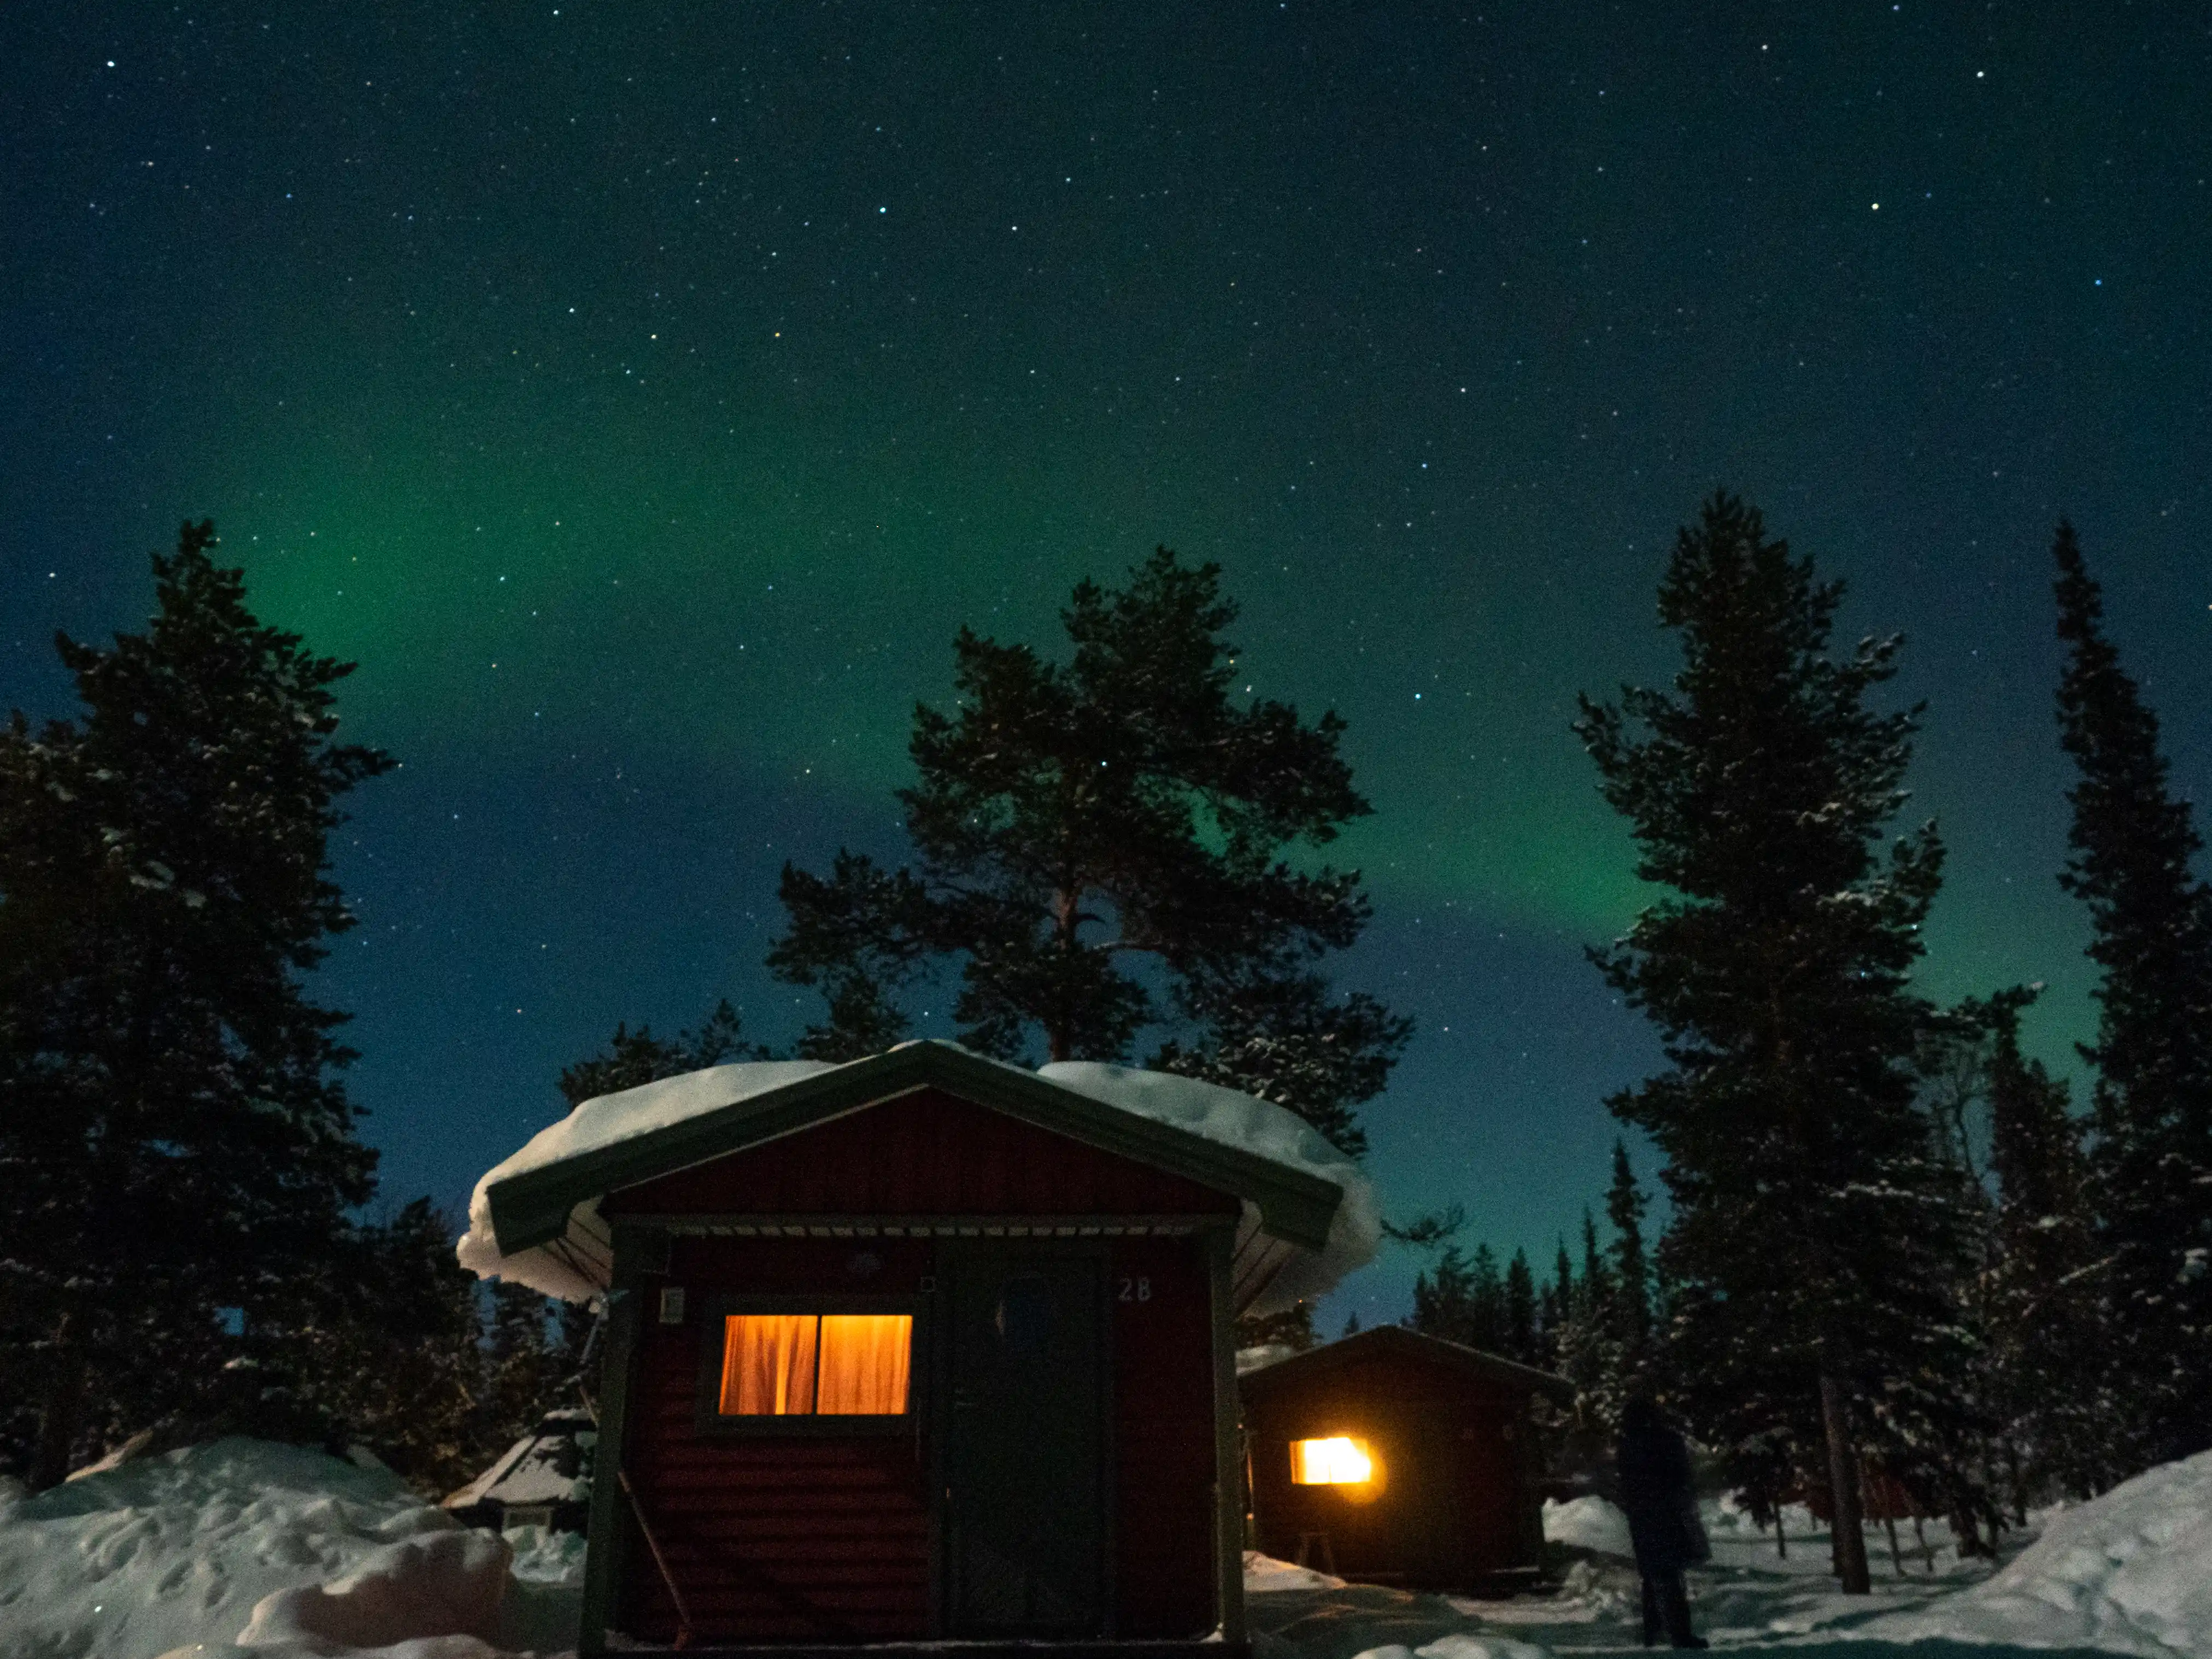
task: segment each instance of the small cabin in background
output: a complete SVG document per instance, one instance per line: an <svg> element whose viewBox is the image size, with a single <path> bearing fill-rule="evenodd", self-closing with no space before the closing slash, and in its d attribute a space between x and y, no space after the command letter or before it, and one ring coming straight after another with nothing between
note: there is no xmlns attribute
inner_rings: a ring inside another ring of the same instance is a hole
<svg viewBox="0 0 2212 1659"><path fill-rule="evenodd" d="M479 1184L463 1263L575 1299L604 1294L608 1316L580 1644L586 1656L616 1648L836 1650L947 1642L1104 1653L1121 1643L1194 1659L1244 1651L1233 1317L1242 1308L1307 1295L1373 1251L1374 1209L1357 1169L1283 1109L1192 1080L1091 1064L1024 1071L932 1042L845 1065L770 1062L718 1067L585 1103Z"/></svg>
<svg viewBox="0 0 2212 1659"><path fill-rule="evenodd" d="M1436 1592L1500 1589L1537 1577L1542 1564L1541 1510L1532 1455L1531 1404L1539 1395L1571 1401L1573 1387L1561 1377L1400 1327L1381 1327L1273 1363L1241 1377L1253 1531L1260 1551L1359 1581Z"/></svg>
<svg viewBox="0 0 2212 1659"><path fill-rule="evenodd" d="M591 1450L597 1436L587 1413L575 1407L547 1413L531 1434L521 1437L483 1474L442 1500L442 1507L464 1525L499 1530L533 1524L563 1533L586 1530L590 1483Z"/></svg>

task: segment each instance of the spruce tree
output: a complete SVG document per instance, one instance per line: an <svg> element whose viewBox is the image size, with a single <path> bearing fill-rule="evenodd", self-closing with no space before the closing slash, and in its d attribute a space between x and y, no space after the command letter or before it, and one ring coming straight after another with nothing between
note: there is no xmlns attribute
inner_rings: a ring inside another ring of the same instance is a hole
<svg viewBox="0 0 2212 1659"><path fill-rule="evenodd" d="M1607 981L1660 1027L1669 1069L1607 1103L1658 1145L1674 1216L1659 1249L1674 1309L1668 1358L1696 1401L1759 1401L1773 1421L1700 1424L1717 1437L1794 1438L1806 1408L1778 1405L1785 1390L1815 1406L1838 1515L1839 1572L1847 1592L1869 1588L1857 1506L1858 1443L1900 1380L1942 1376L1957 1363L1954 1290L1966 1237L1917 1105L1912 1060L1927 1009L1909 988L1923 921L1940 883L1942 849L1932 823L1894 842L1886 860L1874 848L1899 806L1918 711L1875 714L1865 698L1894 672L1898 640L1868 640L1838 659L1828 650L1841 589L1768 535L1755 508L1718 493L1680 535L1659 592L1660 621L1679 637L1685 660L1670 691L1624 687L1618 704L1583 699L1577 729L1599 769L1602 794L1627 820L1639 847L1638 876L1665 890L1613 948L1590 953Z"/></svg>
<svg viewBox="0 0 2212 1659"><path fill-rule="evenodd" d="M369 1196L374 1155L354 1137L356 1115L336 1074L353 1056L334 1036L345 1016L309 1000L301 980L353 920L328 872L327 846L343 794L392 763L375 750L337 742L333 688L351 666L311 654L298 636L262 624L246 607L242 573L216 565L211 524L185 525L174 555L153 559L158 607L147 629L102 648L57 638L84 713L34 728L19 710L0 736L0 1172L9 1194L0 1218L10 1338L9 1391L40 1401L41 1423L28 1474L34 1488L58 1482L86 1440L173 1399L180 1378L220 1372L228 1326L283 1319L297 1275L339 1247L348 1210Z"/></svg>
<svg viewBox="0 0 2212 1659"><path fill-rule="evenodd" d="M1534 1364L1539 1362L1536 1285L1524 1249L1516 1249L1504 1274L1502 1301L1504 1328L1502 1352L1520 1364Z"/></svg>
<svg viewBox="0 0 2212 1659"><path fill-rule="evenodd" d="M1559 1334L1565 1323L1571 1304L1573 1285L1571 1266L1562 1239L1559 1246L1553 1277L1543 1284L1540 1292L1539 1316L1541 1333L1540 1363L1546 1369L1558 1370Z"/></svg>
<svg viewBox="0 0 2212 1659"><path fill-rule="evenodd" d="M489 1433L485 1402L492 1394L480 1322L477 1280L456 1262L453 1244L459 1224L420 1198L383 1222L360 1225L296 1291L296 1301L282 1319L254 1320L240 1333L244 1364L228 1374L255 1380L254 1398L232 1401L228 1423L214 1424L263 1437L367 1448L426 1497L435 1500L480 1472L514 1437Z"/></svg>
<svg viewBox="0 0 2212 1659"><path fill-rule="evenodd" d="M1569 1291L1565 1316L1556 1343L1556 1370L1574 1386L1576 1418L1592 1434L1608 1442L1619 1428L1619 1348L1613 1335L1613 1307L1610 1279L1604 1267L1591 1222L1586 1213L1584 1230L1584 1270Z"/></svg>
<svg viewBox="0 0 2212 1659"><path fill-rule="evenodd" d="M1407 1323L1419 1332L1495 1354L1508 1351L1509 1323L1506 1283L1489 1244L1478 1244L1470 1258L1455 1244L1444 1247L1434 1269L1417 1275L1413 1294L1414 1310Z"/></svg>
<svg viewBox="0 0 2212 1659"><path fill-rule="evenodd" d="M2069 1115L2067 1084L2021 1054L2019 1013L2034 993L2025 991L1993 998L1988 1012L1992 1039L1988 1066L1989 1162L1996 1186L1985 1297L1992 1396L2016 1523L2024 1524L2028 1504L2050 1494L2085 1498L2114 1481L2109 1427L2123 1416L2124 1402L2106 1398L2100 1386L2100 1310L2091 1273L2095 1253L2082 1126Z"/></svg>
<svg viewBox="0 0 2212 1659"><path fill-rule="evenodd" d="M1651 1315L1650 1274L1641 1224L1648 1201L1637 1182L1623 1143L1617 1139L1613 1153L1612 1177L1606 1201L1607 1217L1616 1236L1610 1249L1616 1335L1623 1352L1624 1364L1632 1373L1642 1365L1649 1348Z"/></svg>
<svg viewBox="0 0 2212 1659"><path fill-rule="evenodd" d="M2108 1328L2109 1393L2123 1412L2124 1455L2130 1470L2212 1448L2212 892L2193 871L2202 848L2188 801L2173 798L2156 720L2104 633L2101 591L2088 574L2071 525L2060 523L2054 544L2058 635L2068 653L2057 697L2063 746L2078 767L2063 887L2087 907L2094 932L2088 954L2102 970L2097 1041L2082 1051L2095 1069L2091 1156Z"/></svg>
<svg viewBox="0 0 2212 1659"><path fill-rule="evenodd" d="M1316 964L1358 939L1370 912L1356 872L1291 866L1293 848L1327 846L1347 822L1370 812L1338 750L1344 726L1333 713L1306 724L1289 704L1237 695L1237 648L1221 636L1236 615L1212 564L1190 568L1161 548L1118 591L1083 581L1061 616L1073 652L1065 665L963 629L955 642L957 708L917 707L910 748L918 781L899 792L916 864L894 871L842 850L825 877L787 866L781 892L791 924L768 958L778 978L821 991L828 1015L799 1041L801 1055L843 1060L885 1048L909 1030L902 994L921 975L957 962L961 986L954 1009L963 1043L1002 1058L1125 1060L1149 1028L1164 1034L1150 1064L1243 1090L1297 1109L1343 1151L1364 1149L1353 1109L1380 1090L1412 1027L1367 995L1333 996Z"/></svg>

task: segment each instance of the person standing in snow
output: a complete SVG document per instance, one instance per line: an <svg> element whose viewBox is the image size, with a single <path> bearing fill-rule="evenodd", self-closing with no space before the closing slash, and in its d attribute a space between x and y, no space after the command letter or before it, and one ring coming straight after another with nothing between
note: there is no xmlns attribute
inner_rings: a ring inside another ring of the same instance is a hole
<svg viewBox="0 0 2212 1659"><path fill-rule="evenodd" d="M1642 1578L1643 1645L1652 1646L1662 1627L1674 1648L1704 1649L1710 1644L1692 1631L1684 1573L1687 1566L1710 1559L1711 1548L1697 1512L1688 1452L1685 1443L1649 1395L1637 1395L1626 1401L1617 1454L1620 1494Z"/></svg>

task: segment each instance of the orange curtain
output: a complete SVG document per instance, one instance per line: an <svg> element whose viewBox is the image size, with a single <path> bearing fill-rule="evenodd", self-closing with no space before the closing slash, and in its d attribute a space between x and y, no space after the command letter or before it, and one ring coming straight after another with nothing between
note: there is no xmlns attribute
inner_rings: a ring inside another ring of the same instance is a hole
<svg viewBox="0 0 2212 1659"><path fill-rule="evenodd" d="M809 1415L815 1408L817 1318L812 1315L747 1315L727 1316L720 1408L723 1415Z"/></svg>
<svg viewBox="0 0 2212 1659"><path fill-rule="evenodd" d="M908 1408L913 1318L908 1315L823 1315L821 1321L818 1412L823 1414L903 1414Z"/></svg>

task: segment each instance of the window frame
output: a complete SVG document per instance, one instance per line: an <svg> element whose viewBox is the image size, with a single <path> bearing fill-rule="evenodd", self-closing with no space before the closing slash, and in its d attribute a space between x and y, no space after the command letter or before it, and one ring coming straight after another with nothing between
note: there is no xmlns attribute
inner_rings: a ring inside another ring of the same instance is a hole
<svg viewBox="0 0 2212 1659"><path fill-rule="evenodd" d="M824 1293L718 1294L703 1298L694 1426L702 1436L749 1437L861 1437L918 1432L926 1418L928 1372L928 1297L919 1294L873 1294L838 1291ZM836 1413L731 1415L719 1410L728 1316L752 1315L864 1315L904 1314L913 1318L906 1412L896 1414Z"/></svg>

